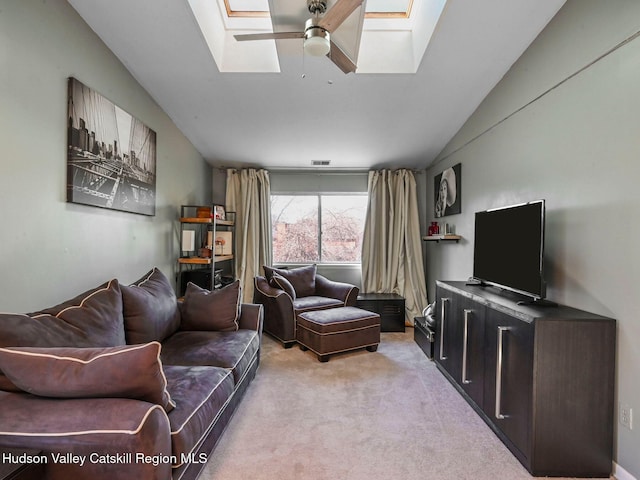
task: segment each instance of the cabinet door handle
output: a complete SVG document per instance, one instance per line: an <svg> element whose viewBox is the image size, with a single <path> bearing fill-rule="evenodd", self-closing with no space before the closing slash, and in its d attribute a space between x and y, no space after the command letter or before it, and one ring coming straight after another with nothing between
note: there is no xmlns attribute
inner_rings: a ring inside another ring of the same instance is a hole
<svg viewBox="0 0 640 480"><path fill-rule="evenodd" d="M448 301L449 303L450 298L441 298L441 318L440 331L441 329L440 336L440 360L445 360L448 358L444 354L444 342L445 328L446 310L445 306Z"/></svg>
<svg viewBox="0 0 640 480"><path fill-rule="evenodd" d="M469 309L464 309L464 324L463 341L462 364L462 384L468 384L472 382L467 377L467 361L468 339L468 332L469 316L473 311Z"/></svg>
<svg viewBox="0 0 640 480"><path fill-rule="evenodd" d="M500 420L508 417L501 413L502 378L503 352L503 346L504 332L505 332L511 329L509 327L499 326L497 328L498 339L497 350L496 375L495 405L495 417Z"/></svg>

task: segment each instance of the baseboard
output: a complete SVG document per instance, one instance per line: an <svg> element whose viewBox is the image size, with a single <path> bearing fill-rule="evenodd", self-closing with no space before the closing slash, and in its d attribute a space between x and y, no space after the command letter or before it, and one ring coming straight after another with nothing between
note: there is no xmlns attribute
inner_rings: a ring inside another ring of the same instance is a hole
<svg viewBox="0 0 640 480"><path fill-rule="evenodd" d="M633 475L628 472L623 468L617 464L617 463L613 462L613 474L616 480L637 480Z"/></svg>

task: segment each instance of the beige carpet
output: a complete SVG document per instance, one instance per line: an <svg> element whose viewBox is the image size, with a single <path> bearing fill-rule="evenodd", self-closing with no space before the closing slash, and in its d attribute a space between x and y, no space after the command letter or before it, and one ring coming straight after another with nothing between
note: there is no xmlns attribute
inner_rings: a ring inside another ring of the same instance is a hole
<svg viewBox="0 0 640 480"><path fill-rule="evenodd" d="M331 357L329 363L320 363L311 352L303 352L296 346L287 350L264 335L262 362L255 379L201 476L205 480L362 480L366 479L405 480L515 480L532 478L486 425L425 356L414 342L412 328L405 333L383 333L378 351L374 353L363 350Z"/></svg>

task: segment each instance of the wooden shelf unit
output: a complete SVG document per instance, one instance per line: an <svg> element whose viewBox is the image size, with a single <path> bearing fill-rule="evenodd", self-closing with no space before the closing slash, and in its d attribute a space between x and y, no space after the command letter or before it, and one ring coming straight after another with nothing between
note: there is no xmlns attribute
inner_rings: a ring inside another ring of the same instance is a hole
<svg viewBox="0 0 640 480"><path fill-rule="evenodd" d="M178 294L183 295L187 281L192 281L202 287L212 289L219 288L219 284L216 280L216 270L221 267L218 263L225 262L223 270L228 274L235 276L234 268L235 238L235 212L226 212L227 218L223 220L210 217L203 217L194 215L203 206L187 205L182 205L180 214L180 242L181 244L185 230L194 230L196 239L195 248L196 252L207 243L209 238L215 243L217 232L225 231L232 232L231 253L225 253L221 255L215 255L215 245L207 245L211 252L211 256L180 256L177 260L179 266L178 281ZM216 210L211 204L211 213ZM189 224L193 228L186 228Z"/></svg>

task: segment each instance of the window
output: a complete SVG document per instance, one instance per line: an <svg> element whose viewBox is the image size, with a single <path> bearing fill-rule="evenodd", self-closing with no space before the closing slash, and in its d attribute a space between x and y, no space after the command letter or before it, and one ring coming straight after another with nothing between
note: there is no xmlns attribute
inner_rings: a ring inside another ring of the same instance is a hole
<svg viewBox="0 0 640 480"><path fill-rule="evenodd" d="M273 258L275 263L360 263L362 242L367 204L367 194L337 195L321 195L271 195Z"/></svg>

